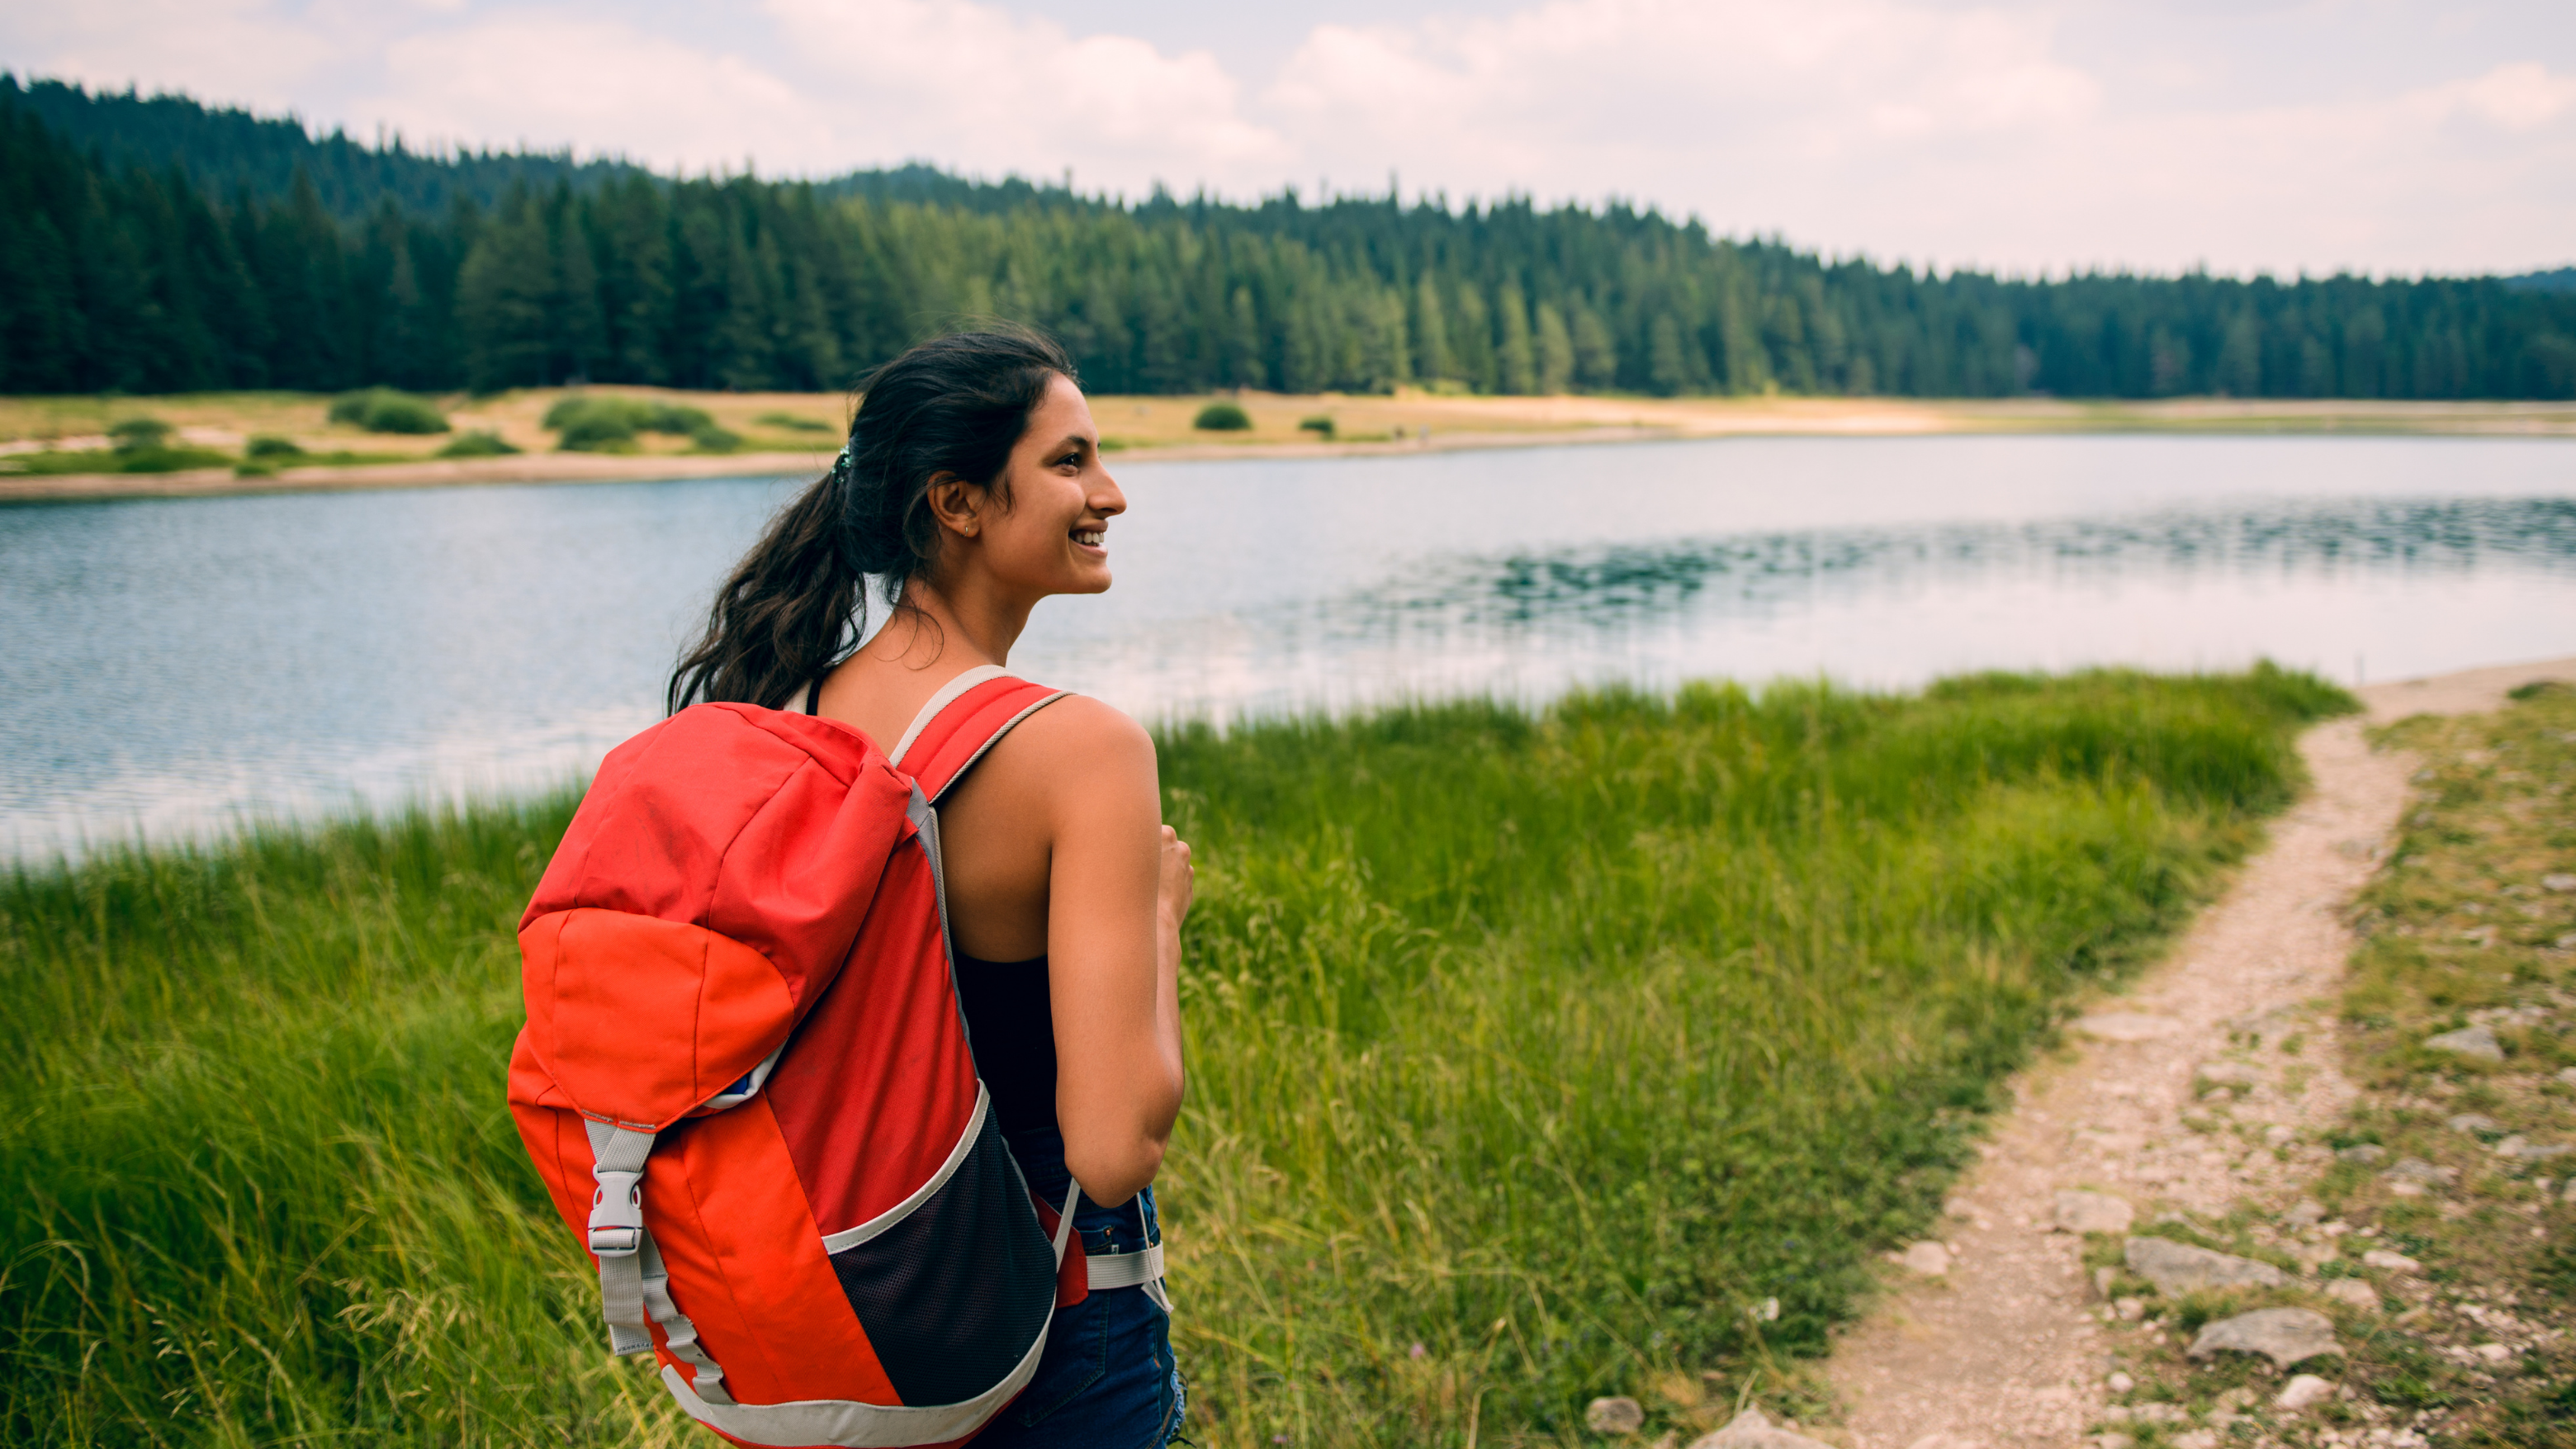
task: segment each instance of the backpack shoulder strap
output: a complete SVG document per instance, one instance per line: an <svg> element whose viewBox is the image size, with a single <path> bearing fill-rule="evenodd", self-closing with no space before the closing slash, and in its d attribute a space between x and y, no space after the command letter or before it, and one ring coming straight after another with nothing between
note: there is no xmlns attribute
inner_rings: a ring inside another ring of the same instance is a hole
<svg viewBox="0 0 2576 1449"><path fill-rule="evenodd" d="M995 665L968 670L944 686L924 707L889 757L894 766L916 782L925 799L934 805L1003 735L1031 714L1069 693L1014 678Z"/></svg>

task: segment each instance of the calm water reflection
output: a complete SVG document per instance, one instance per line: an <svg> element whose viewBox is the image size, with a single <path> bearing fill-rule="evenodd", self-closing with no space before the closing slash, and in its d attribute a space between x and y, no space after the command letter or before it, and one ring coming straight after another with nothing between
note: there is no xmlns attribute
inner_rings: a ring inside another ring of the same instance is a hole
<svg viewBox="0 0 2576 1449"><path fill-rule="evenodd" d="M1134 509L1111 530L1116 590L1045 607L1015 661L1028 674L1097 693L1144 717L1240 715L1473 690L1541 697L1575 683L1825 673L1857 683L1898 686L1969 667L2235 666L2262 654L2350 679L2576 653L2576 446L2545 442L2311 439L2012 438L1740 441L1303 463L1133 464L1121 469ZM569 778L654 716L663 670L714 580L792 483L724 480L588 487L467 489L0 509L0 849L39 849L103 835L203 830L247 811L297 813L418 794L519 789Z"/></svg>

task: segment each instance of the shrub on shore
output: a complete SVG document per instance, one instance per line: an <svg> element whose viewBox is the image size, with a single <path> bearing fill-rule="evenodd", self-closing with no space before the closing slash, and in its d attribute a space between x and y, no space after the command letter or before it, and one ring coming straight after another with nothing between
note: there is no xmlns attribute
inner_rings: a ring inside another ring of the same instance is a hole
<svg viewBox="0 0 2576 1449"><path fill-rule="evenodd" d="M1987 676L1903 698L1802 686L1576 694L1538 713L1480 701L1163 734L1166 810L1202 861L1183 980L1193 1085L1161 1184L1198 1442L1258 1446L1571 1439L1586 1399L1678 1371L1715 1371L1730 1404L1774 1356L1813 1353L1869 1282L1871 1254L1926 1227L1996 1085L2047 1032L2065 995L2151 953L2298 785L2295 729L2349 701L2306 677L2265 670L2216 678ZM16 1065L0 1093L0 1231L19 1249L0 1297L0 1428L11 1441L165 1442L176 1403L199 1441L638 1443L694 1435L646 1369L605 1358L594 1277L525 1164L500 1091L521 1008L513 923L574 806L571 797L265 832L206 847L104 851L78 866L0 876L0 1047ZM1649 1434L1690 1426L1659 1402Z"/></svg>
<svg viewBox="0 0 2576 1449"><path fill-rule="evenodd" d="M438 450L436 457L448 459L459 459L514 455L524 451L502 438L495 432L484 430L475 430L462 433Z"/></svg>
<svg viewBox="0 0 2576 1449"><path fill-rule="evenodd" d="M740 436L717 425L705 410L694 407L625 396L573 393L557 401L545 414L542 426L560 432L559 446L563 451L632 452L639 434L649 432L690 438L698 451L720 453L733 451L740 446Z"/></svg>
<svg viewBox="0 0 2576 1449"><path fill-rule="evenodd" d="M430 400L390 388L376 387L344 393L334 399L328 411L329 422L351 424L370 432L406 435L426 435L449 431L450 423Z"/></svg>
<svg viewBox="0 0 2576 1449"><path fill-rule="evenodd" d="M175 431L171 424L157 418L138 416L121 419L108 428L107 435L115 451L129 454L165 449Z"/></svg>
<svg viewBox="0 0 2576 1449"><path fill-rule="evenodd" d="M272 462L306 456L306 450L289 438L273 435L258 435L248 439L244 452L245 459Z"/></svg>
<svg viewBox="0 0 2576 1449"><path fill-rule="evenodd" d="M1246 431L1253 427L1253 421L1242 407L1230 401L1210 402L1198 412L1193 421L1194 429L1206 431Z"/></svg>

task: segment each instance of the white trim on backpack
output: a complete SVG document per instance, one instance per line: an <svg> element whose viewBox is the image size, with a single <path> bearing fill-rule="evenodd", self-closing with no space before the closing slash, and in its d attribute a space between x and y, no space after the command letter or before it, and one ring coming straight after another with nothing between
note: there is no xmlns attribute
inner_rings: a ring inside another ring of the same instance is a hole
<svg viewBox="0 0 2576 1449"><path fill-rule="evenodd" d="M988 1115L989 1093L979 1077L976 1102L966 1128L942 1165L930 1178L905 1199L872 1218L853 1227L823 1235L822 1242L827 1254L836 1254L866 1242L897 1225L950 1180L973 1147Z"/></svg>
<svg viewBox="0 0 2576 1449"><path fill-rule="evenodd" d="M1005 677L1009 671L999 665L985 665L968 669L944 684L919 711L895 746L887 754L888 761L900 770L907 751L927 726L950 704L974 688L993 679Z"/></svg>
<svg viewBox="0 0 2576 1449"><path fill-rule="evenodd" d="M682 1408L700 1422L746 1444L791 1446L831 1445L862 1449L897 1449L958 1439L979 1429L1032 1379L1042 1355L1053 1317L1052 1306L1048 1320L1017 1365L997 1384L971 1400L949 1405L893 1406L841 1400L815 1400L753 1405L715 1402L694 1391L675 1367L665 1367L661 1379ZM1078 1182L1067 1193L1053 1241L1054 1258L1059 1268L1070 1238L1080 1191Z"/></svg>

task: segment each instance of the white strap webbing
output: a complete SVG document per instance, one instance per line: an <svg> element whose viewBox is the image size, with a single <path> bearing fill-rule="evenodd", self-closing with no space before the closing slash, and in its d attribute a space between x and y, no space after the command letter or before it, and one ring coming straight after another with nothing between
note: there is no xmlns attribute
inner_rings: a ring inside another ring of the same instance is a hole
<svg viewBox="0 0 2576 1449"><path fill-rule="evenodd" d="M642 1176L657 1134L586 1120L585 1125L593 1152L595 1192L588 1224L588 1246L598 1260L604 1315L610 1332L612 1352L620 1356L649 1353L653 1346L646 1319L663 1325L667 1350L695 1371L697 1396L710 1403L731 1403L719 1366L706 1352L691 1321L679 1310L669 1292L667 1266L643 1223Z"/></svg>
<svg viewBox="0 0 2576 1449"><path fill-rule="evenodd" d="M923 706L886 758L899 768L909 748L925 728L950 704L970 690L993 679L1004 677L1008 671L999 665L985 665L968 669L946 683Z"/></svg>
<svg viewBox="0 0 2576 1449"><path fill-rule="evenodd" d="M1165 1282L1164 1251L1162 1243L1149 1241L1148 1246L1138 1252L1094 1255L1087 1259L1088 1287L1095 1289L1114 1289L1142 1285L1147 1293L1168 1315L1173 1309ZM1145 1214L1144 1196L1141 1190L1136 1197L1140 1226L1149 1240L1152 1236L1151 1225Z"/></svg>

